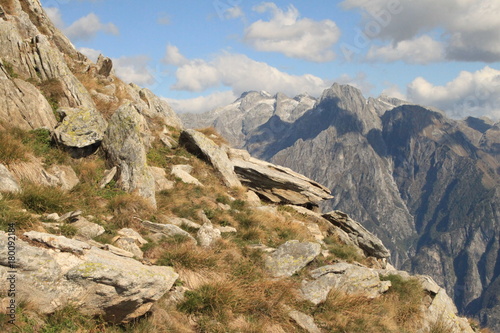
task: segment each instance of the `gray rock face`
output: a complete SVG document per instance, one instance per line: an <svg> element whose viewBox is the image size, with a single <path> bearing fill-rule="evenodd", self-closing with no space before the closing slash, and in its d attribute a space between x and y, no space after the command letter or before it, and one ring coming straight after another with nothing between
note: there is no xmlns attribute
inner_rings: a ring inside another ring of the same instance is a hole
<svg viewBox="0 0 500 333"><path fill-rule="evenodd" d="M62 117L61 123L55 128L54 133L58 142L68 147L83 148L101 142L104 136L107 124L101 114L94 109L85 108L62 108L58 110Z"/></svg>
<svg viewBox="0 0 500 333"><path fill-rule="evenodd" d="M390 257L390 252L384 245L380 239L370 232L359 223L353 220L346 214L339 211L333 211L323 215L323 217L329 221L334 225L347 233L353 242L365 252L367 256L372 256L376 258L381 258L381 259Z"/></svg>
<svg viewBox="0 0 500 333"><path fill-rule="evenodd" d="M163 224L155 223L148 221L141 221L144 226L145 227L152 231L156 232L161 233L167 236L181 235L186 237L190 239L197 245L197 241L187 232L179 227L175 225L169 224Z"/></svg>
<svg viewBox="0 0 500 333"><path fill-rule="evenodd" d="M242 186L234 171L234 167L224 150L203 134L194 130L188 130L190 129L182 131L179 141L180 144L185 146L188 151L204 159L215 167L222 176L224 183L229 187L233 187Z"/></svg>
<svg viewBox="0 0 500 333"><path fill-rule="evenodd" d="M319 268L311 272L311 276L316 280L309 281L305 280L302 282L301 291L304 298L316 305L325 301L330 291L334 288L342 291L348 294L358 295L362 295L370 298L374 298L379 296L390 288L391 284L389 281L381 281L378 274L375 270L346 263L340 263Z"/></svg>
<svg viewBox="0 0 500 333"><path fill-rule="evenodd" d="M32 232L24 234L29 238L66 252L56 252L50 249L33 246L19 239L16 241L17 253L17 269L16 280L19 298L27 301L43 313L52 313L68 304L76 305L84 314L101 315L107 320L119 323L129 321L146 313L154 303L170 289L178 276L171 267L145 266L133 259L121 257L81 242L67 239L61 236ZM7 260L7 235L0 232L0 276L5 280L10 269Z"/></svg>
<svg viewBox="0 0 500 333"><path fill-rule="evenodd" d="M272 276L277 277L288 277L299 271L320 254L321 250L321 246L317 243L305 242L303 243L296 241L289 241L279 247L272 253L266 257L265 266Z"/></svg>
<svg viewBox="0 0 500 333"><path fill-rule="evenodd" d="M312 317L301 312L299 311L293 310L289 312L290 319L291 318L301 327L306 331L310 333L321 333L321 331L318 327L314 322L314 320Z"/></svg>
<svg viewBox="0 0 500 333"><path fill-rule="evenodd" d="M137 191L139 195L145 198L156 208L155 189L155 181L147 165L146 156L147 151L145 141L149 132L144 118L133 104L125 104L116 111L111 118L103 140L102 145L106 152L108 161L111 166L117 166L119 173L119 177L118 184L127 192Z"/></svg>
<svg viewBox="0 0 500 333"><path fill-rule="evenodd" d="M316 205L323 200L331 199L330 192L327 188L312 180L287 168L279 166L250 157L246 160L235 158L231 160L234 165L234 169L242 183L271 202L299 205Z"/></svg>
<svg viewBox="0 0 500 333"><path fill-rule="evenodd" d="M197 238L200 246L205 247L209 247L214 244L217 240L221 238L221 230L214 228L212 224L209 222L205 223L204 223L197 233Z"/></svg>
<svg viewBox="0 0 500 333"><path fill-rule="evenodd" d="M7 168L2 164L0 164L0 192L11 192L13 193L21 191L21 189L19 185L13 176Z"/></svg>

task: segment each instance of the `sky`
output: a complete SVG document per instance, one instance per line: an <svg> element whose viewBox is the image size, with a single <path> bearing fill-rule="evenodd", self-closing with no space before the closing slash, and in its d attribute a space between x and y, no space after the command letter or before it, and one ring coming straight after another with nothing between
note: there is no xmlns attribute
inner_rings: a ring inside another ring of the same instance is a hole
<svg viewBox="0 0 500 333"><path fill-rule="evenodd" d="M181 0L40 0L48 16L67 35L78 50L94 61L102 54L112 59L116 73L122 80L146 87L169 102L176 112L202 112L231 103L245 91L264 90L272 94L281 92L291 97L304 93L317 97L335 82L352 85L360 89L366 97L376 97L382 94L441 109L454 118L486 116L500 121L500 0L345 0L341 1L313 0L305 1Z"/></svg>

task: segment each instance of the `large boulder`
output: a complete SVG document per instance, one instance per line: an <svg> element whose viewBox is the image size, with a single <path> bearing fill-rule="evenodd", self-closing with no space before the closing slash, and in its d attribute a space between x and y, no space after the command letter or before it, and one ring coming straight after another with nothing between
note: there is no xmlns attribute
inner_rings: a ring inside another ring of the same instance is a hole
<svg viewBox="0 0 500 333"><path fill-rule="evenodd" d="M392 284L388 281L381 281L378 272L372 269L351 264L345 263L338 263L333 265L324 266L310 272L311 277L315 279L311 281L305 280L302 282L301 291L304 298L314 304L318 304L325 301L331 289L341 290L348 294L361 295L372 298L377 297L389 289Z"/></svg>
<svg viewBox="0 0 500 333"><path fill-rule="evenodd" d="M340 211L333 211L323 215L323 217L337 227L346 232L354 243L364 251L367 256L372 256L376 258L387 258L390 256L390 252L384 245L381 240L369 231L359 223L353 220L346 214Z"/></svg>
<svg viewBox="0 0 500 333"><path fill-rule="evenodd" d="M234 170L243 184L247 186L262 197L274 203L279 203L306 206L316 206L321 201L333 198L329 189L314 181L285 167L279 166L250 157L241 156L236 156L231 160L234 165Z"/></svg>
<svg viewBox="0 0 500 333"><path fill-rule="evenodd" d="M278 247L276 250L266 257L265 262L265 267L273 277L287 277L291 276L303 268L320 254L321 250L320 244L311 242L300 242L296 240L291 240Z"/></svg>
<svg viewBox="0 0 500 333"><path fill-rule="evenodd" d="M102 145L106 152L108 162L111 167L117 166L119 173L118 183L120 187L126 191L131 192L135 191L141 196L145 198L156 208L155 187L155 180L150 171L147 165L146 152L146 143L149 139L148 135L149 131L144 117L140 114L138 108L133 104L129 103L121 106L113 115L110 120L102 142Z"/></svg>
<svg viewBox="0 0 500 333"><path fill-rule="evenodd" d="M85 314L98 315L111 322L127 322L146 313L157 300L170 290L178 276L171 267L146 266L135 260L115 255L110 252L91 246L86 243L48 234L29 232L24 235L33 242L38 243L44 247L32 245L20 239L16 239L16 300L25 301L38 312L48 314L70 304L76 306ZM0 276L4 281L8 276L11 269L8 259L8 235L0 231Z"/></svg>
<svg viewBox="0 0 500 333"><path fill-rule="evenodd" d="M75 148L81 148L100 143L103 139L107 124L102 115L93 108L78 107L80 108L62 108L58 109L58 113L62 116L62 121L56 128L54 131L55 136L58 142L65 146Z"/></svg>
<svg viewBox="0 0 500 333"><path fill-rule="evenodd" d="M241 186L241 184L237 176L234 171L234 167L225 151L214 142L201 133L191 129L183 131L180 136L179 143L186 147L187 150L205 160L215 167L221 175L225 184L230 187Z"/></svg>

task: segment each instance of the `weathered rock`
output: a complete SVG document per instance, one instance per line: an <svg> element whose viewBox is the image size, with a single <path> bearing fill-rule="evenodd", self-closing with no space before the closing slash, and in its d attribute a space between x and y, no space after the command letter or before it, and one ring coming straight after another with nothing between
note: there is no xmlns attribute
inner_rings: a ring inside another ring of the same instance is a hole
<svg viewBox="0 0 500 333"><path fill-rule="evenodd" d="M330 190L314 181L287 168L279 166L250 157L246 160L235 158L231 160L234 165L234 169L243 184L247 186L262 197L274 203L279 203L308 206L316 206L320 201L324 200L331 199Z"/></svg>
<svg viewBox="0 0 500 333"><path fill-rule="evenodd" d="M7 124L26 130L41 128L45 128L52 129L56 126L57 122L50 105L45 98L36 87L29 83L19 79L10 80L3 67L0 62L0 96L3 96L0 100L0 121Z"/></svg>
<svg viewBox="0 0 500 333"><path fill-rule="evenodd" d="M85 218L81 216L79 216L76 220L76 221L71 223L71 226L75 227L77 230L77 235L88 239L91 239L103 234L105 231L104 227L101 226L95 223L89 221Z"/></svg>
<svg viewBox="0 0 500 333"><path fill-rule="evenodd" d="M97 70L97 74L101 75L105 77L109 77L110 75L114 74L113 68L113 64L111 59L100 54L97 60L96 64Z"/></svg>
<svg viewBox="0 0 500 333"><path fill-rule="evenodd" d="M148 243L148 241L143 238L138 232L132 229L128 228L123 228L117 231L117 233L118 235L134 239L140 246L144 245Z"/></svg>
<svg viewBox="0 0 500 333"><path fill-rule="evenodd" d="M62 108L58 109L58 113L61 115L62 119L61 123L55 128L54 133L58 142L68 147L81 148L100 143L103 139L107 124L101 114L94 109L81 107L79 108Z"/></svg>
<svg viewBox="0 0 500 333"><path fill-rule="evenodd" d="M197 244L197 242L189 233L175 225L169 224L163 224L155 223L148 221L141 221L144 227L145 227L152 231L162 233L167 236L181 235L186 237L190 239L196 244Z"/></svg>
<svg viewBox="0 0 500 333"><path fill-rule="evenodd" d="M307 242L302 243L295 240L287 242L280 246L272 253L265 258L265 266L272 276L277 277L289 277L303 268L320 254L321 250L321 246L317 243Z"/></svg>
<svg viewBox="0 0 500 333"><path fill-rule="evenodd" d="M257 194L255 192L251 191L247 191L246 194L246 202L251 206L257 207L261 206L261 201Z"/></svg>
<svg viewBox="0 0 500 333"><path fill-rule="evenodd" d="M104 175L100 182L98 186L102 189L103 188L112 181L115 176L117 172L117 167L115 166L114 165L111 169L107 170L105 170Z"/></svg>
<svg viewBox="0 0 500 333"><path fill-rule="evenodd" d="M108 163L112 166L117 166L119 173L119 178L118 183L120 187L129 192L136 191L141 196L145 198L156 208L155 189L155 183L153 178L147 165L145 141L144 136L147 136L148 130L144 117L140 115L136 107L132 104L125 104L116 111L111 118L102 143L103 147L107 153Z"/></svg>
<svg viewBox="0 0 500 333"><path fill-rule="evenodd" d="M0 192L9 192L14 193L22 191L19 185L13 176L7 168L2 164L0 164Z"/></svg>
<svg viewBox="0 0 500 333"><path fill-rule="evenodd" d="M78 210L74 211L68 212L62 215L58 220L61 221L75 222L82 213L82 211L81 210Z"/></svg>
<svg viewBox="0 0 500 333"><path fill-rule="evenodd" d="M230 187L241 186L241 184L236 174L235 174L233 165L229 159L226 152L224 150L203 134L194 130L187 129L183 131L180 136L179 143L185 146L187 150L205 160L214 166L222 176L224 183Z"/></svg>
<svg viewBox="0 0 500 333"><path fill-rule="evenodd" d="M163 120L166 125L179 129L182 128L182 123L180 119L167 102L152 93L149 89L140 87L134 84L130 84L128 87L129 89L129 93L132 97L137 105L140 106L140 110L141 114L145 116L149 119L153 119L159 117Z"/></svg>
<svg viewBox="0 0 500 333"><path fill-rule="evenodd" d="M183 225L190 228L196 229L200 229L201 227L201 225L190 220L185 218L173 217L166 217L167 221L171 224L175 225L179 227L182 227Z"/></svg>
<svg viewBox="0 0 500 333"><path fill-rule="evenodd" d="M149 166L149 170L155 181L155 192L159 192L163 190L169 190L173 188L174 186L174 182L167 179L166 177L166 173L165 169L159 167L155 167Z"/></svg>
<svg viewBox="0 0 500 333"><path fill-rule="evenodd" d="M323 217L329 221L334 225L347 233L353 242L359 246L368 256L372 256L378 258L386 258L390 257L390 252L384 245L380 239L370 232L359 223L353 220L345 213L338 211L333 211L323 215Z"/></svg>
<svg viewBox="0 0 500 333"><path fill-rule="evenodd" d="M221 231L213 227L212 223L206 221L198 231L197 234L197 238L201 247L209 247L214 244L217 240L221 238Z"/></svg>
<svg viewBox="0 0 500 333"><path fill-rule="evenodd" d="M188 165L173 165L172 168L171 174L179 178L182 182L199 186L203 186L203 185L199 180L189 174L192 170L192 166Z"/></svg>
<svg viewBox="0 0 500 333"><path fill-rule="evenodd" d="M135 238L125 237L120 237L116 240L115 240L113 244L117 247L118 247L133 254L136 258L143 259L144 254L140 248L136 243L136 239Z"/></svg>
<svg viewBox="0 0 500 333"><path fill-rule="evenodd" d="M302 328L305 330L310 333L321 333L321 331L315 323L313 318L312 317L301 312L299 311L293 310L288 313L290 317L291 318Z"/></svg>
<svg viewBox="0 0 500 333"><path fill-rule="evenodd" d="M91 248L91 246L84 242L76 240L69 239L63 236L59 236L50 234L33 231L23 233L25 234L23 235L31 240L43 243L53 248L59 249L64 252L68 252L80 254L83 254L84 250L87 250Z"/></svg>
<svg viewBox="0 0 500 333"><path fill-rule="evenodd" d="M118 256L129 258L134 258L135 255L131 252L126 250L119 247L108 244L105 244L103 248L104 249Z"/></svg>
<svg viewBox="0 0 500 333"><path fill-rule="evenodd" d="M42 169L42 173L46 178L48 183L52 186L58 186L62 189L68 191L74 188L80 181L76 173L71 166L63 165L53 165L46 171Z"/></svg>
<svg viewBox="0 0 500 333"><path fill-rule="evenodd" d="M146 266L133 259L120 257L84 243L47 234L37 235L31 232L32 239L48 239L44 243L56 248L66 248L69 252L58 252L40 247L35 247L19 239L16 242L17 255L16 260L16 297L27 302L41 313L51 313L70 304L74 305L83 313L91 315L102 315L104 319L114 322L127 322L146 313L154 303L172 287L178 276L171 267ZM5 280L10 269L7 260L7 235L0 232L0 277ZM71 249L66 246L68 242L72 244ZM77 255L70 252L76 250Z"/></svg>
<svg viewBox="0 0 500 333"><path fill-rule="evenodd" d="M325 301L331 289L341 290L349 294L362 295L372 298L378 297L383 293L388 290L391 285L390 281L381 281L378 274L375 270L346 263L339 263L334 265L324 266L310 272L310 274L315 280L311 281L303 280L301 290L303 297L314 304L318 304Z"/></svg>

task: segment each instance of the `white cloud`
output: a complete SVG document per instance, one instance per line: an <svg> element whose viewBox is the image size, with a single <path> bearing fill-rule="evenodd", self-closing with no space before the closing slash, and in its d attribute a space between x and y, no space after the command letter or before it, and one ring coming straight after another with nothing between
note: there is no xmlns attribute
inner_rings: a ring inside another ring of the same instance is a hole
<svg viewBox="0 0 500 333"><path fill-rule="evenodd" d="M132 82L140 86L150 85L155 83L156 79L149 67L149 57L142 55L137 56L114 58L112 59L116 75L126 83Z"/></svg>
<svg viewBox="0 0 500 333"><path fill-rule="evenodd" d="M397 42L394 46L393 44L379 47L373 45L368 52L367 57L368 60L378 60L386 62L403 61L414 64L426 64L443 60L445 56L445 51L443 45L439 42L426 35L410 40L405 40Z"/></svg>
<svg viewBox="0 0 500 333"><path fill-rule="evenodd" d="M92 49L92 48L81 47L77 50L86 56L92 61L95 63L97 60L100 54L102 54L103 53L99 50Z"/></svg>
<svg viewBox="0 0 500 333"><path fill-rule="evenodd" d="M244 13L241 7L237 6L233 6L235 7L231 7L224 11L224 17L227 19L236 19L242 17L244 17Z"/></svg>
<svg viewBox="0 0 500 333"><path fill-rule="evenodd" d="M48 7L44 9L48 17L55 26L59 29L63 29L65 25L64 24L59 8L55 7Z"/></svg>
<svg viewBox="0 0 500 333"><path fill-rule="evenodd" d="M176 72L176 78L177 80L172 89L193 91L203 91L210 88L222 85L232 88L233 91L237 96L246 91L255 90L265 90L271 92L281 92L293 96L305 92L318 95L332 83L310 74L300 75L291 75L281 71L263 62L258 62L247 57L241 54L234 54L227 52L223 52L210 61L198 59L192 60L178 68Z"/></svg>
<svg viewBox="0 0 500 333"><path fill-rule="evenodd" d="M258 12L271 12L272 18L268 21L264 21L260 20L253 23L245 30L244 41L259 51L272 52L279 52L284 54L289 57L307 60L317 62L326 62L335 59L335 54L332 49L333 45L339 40L340 34L340 30L334 22L330 20L317 21L307 18L299 18L300 15L297 9L291 4L285 12L273 3L267 2L255 7L254 10Z"/></svg>
<svg viewBox="0 0 500 333"><path fill-rule="evenodd" d="M407 86L407 94L410 101L420 104L435 106L445 111L454 118L462 118L467 115L480 116L488 116L495 119L500 119L500 70L499 70L487 66L482 69L475 72L462 71L455 79L442 86L436 86L419 76Z"/></svg>
<svg viewBox="0 0 500 333"><path fill-rule="evenodd" d="M190 99L178 99L164 98L175 111L177 113L202 113L214 109L214 108L230 104L236 100L240 96L236 96L232 91L225 91L223 92L216 92L207 96L202 96Z"/></svg>
<svg viewBox="0 0 500 333"><path fill-rule="evenodd" d="M109 34L116 35L120 34L118 28L112 23L107 23L105 24L101 22L98 16L93 13L91 13L79 19L63 30L66 35L72 40L89 40L93 38L98 32L103 32Z"/></svg>
<svg viewBox="0 0 500 333"><path fill-rule="evenodd" d="M180 66L185 64L189 61L182 55L177 47L172 45L168 44L166 48L166 52L165 56L162 60L164 63L177 66Z"/></svg>
<svg viewBox="0 0 500 333"><path fill-rule="evenodd" d="M345 0L340 4L347 9L360 9L363 14L362 28L367 32L370 28L373 33L370 37L385 40L389 40L394 44L404 41L409 41L420 35L435 31L442 32L447 59L452 60L479 61L492 62L500 60L500 21L497 16L500 11L500 0L421 0L417 1L409 0Z"/></svg>

